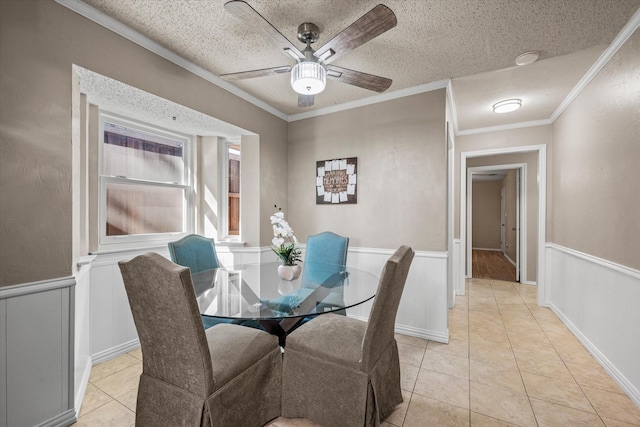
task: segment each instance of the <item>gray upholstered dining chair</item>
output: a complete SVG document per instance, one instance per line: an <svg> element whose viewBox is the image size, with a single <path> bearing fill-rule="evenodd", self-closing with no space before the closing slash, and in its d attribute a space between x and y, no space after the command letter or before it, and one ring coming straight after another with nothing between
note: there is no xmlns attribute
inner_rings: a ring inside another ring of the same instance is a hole
<svg viewBox="0 0 640 427"><path fill-rule="evenodd" d="M414 254L413 250L407 246L401 246L388 260L382 271L376 296L367 322L333 314L324 314L305 324L288 336L283 365L282 416L289 418L306 418L325 426L378 426L402 400L400 384L400 369L397 345L394 335L394 325L400 299Z"/></svg>
<svg viewBox="0 0 640 427"><path fill-rule="evenodd" d="M277 337L260 330L229 324L221 324L205 330L201 321L189 270L172 262L156 253L148 253L119 264L142 349L143 365L137 397L136 426L262 426L280 415L281 403L281 379L282 359Z"/></svg>

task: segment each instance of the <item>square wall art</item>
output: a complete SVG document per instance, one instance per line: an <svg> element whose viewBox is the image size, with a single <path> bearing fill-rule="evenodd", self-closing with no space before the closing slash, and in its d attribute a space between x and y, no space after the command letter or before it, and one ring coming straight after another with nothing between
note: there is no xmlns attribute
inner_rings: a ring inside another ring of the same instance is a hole
<svg viewBox="0 0 640 427"><path fill-rule="evenodd" d="M316 204L353 204L357 203L357 157L317 161L316 168Z"/></svg>

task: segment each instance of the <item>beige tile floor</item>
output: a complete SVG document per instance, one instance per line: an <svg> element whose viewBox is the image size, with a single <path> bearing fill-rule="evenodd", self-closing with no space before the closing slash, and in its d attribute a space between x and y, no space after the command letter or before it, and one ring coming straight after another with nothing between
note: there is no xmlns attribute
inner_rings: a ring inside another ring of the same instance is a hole
<svg viewBox="0 0 640 427"><path fill-rule="evenodd" d="M383 427L451 426L640 426L640 411L550 310L536 305L535 287L509 282L481 279L470 279L467 296L457 297L456 308L450 311L450 341L447 345L397 334L401 362L403 402L383 423ZM77 426L98 426L128 427L134 425L137 384L142 367L140 349L93 367ZM310 421L278 418L267 427L319 427Z"/></svg>

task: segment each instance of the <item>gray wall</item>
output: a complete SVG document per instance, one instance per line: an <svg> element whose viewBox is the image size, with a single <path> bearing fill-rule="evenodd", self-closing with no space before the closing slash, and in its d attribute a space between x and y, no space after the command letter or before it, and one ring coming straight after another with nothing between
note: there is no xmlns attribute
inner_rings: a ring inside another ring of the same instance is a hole
<svg viewBox="0 0 640 427"><path fill-rule="evenodd" d="M297 178L289 180L289 208L287 215L299 239L305 242L308 235L328 230L350 237L350 246L378 248L395 248L406 243L416 250L431 251L446 251L446 178L445 89L439 90L290 123L289 128L289 175ZM316 205L315 198L316 161L347 157L358 157L358 204L344 205Z"/></svg>
<svg viewBox="0 0 640 427"><path fill-rule="evenodd" d="M276 167L287 154L287 123L102 27L51 1L2 1L0 5L0 116L2 145L0 175L0 251L1 269L0 286L4 286L71 275L74 271L73 246L80 244L72 242L72 63L78 65L246 129L260 135L258 168L260 188L256 188L251 211L257 224L246 239L249 245L268 245L270 237L269 215L274 202L287 205L288 169Z"/></svg>
<svg viewBox="0 0 640 427"><path fill-rule="evenodd" d="M552 155L554 160L550 185L553 189L549 226L549 240L560 245L640 270L640 169L638 165L640 153L640 32L637 30L607 65L554 123Z"/></svg>
<svg viewBox="0 0 640 427"><path fill-rule="evenodd" d="M549 185L552 189L553 208L548 213L548 241L554 243L547 248L547 282L551 286L546 296L552 307L618 382L625 392L640 406L640 312L637 305L640 300L640 170L637 163L640 158L640 30L634 33L554 123L552 155L554 160Z"/></svg>
<svg viewBox="0 0 640 427"><path fill-rule="evenodd" d="M473 182L472 195L472 247L483 249L500 249L501 199L501 193L502 181L497 181L479 181Z"/></svg>
<svg viewBox="0 0 640 427"><path fill-rule="evenodd" d="M480 151L485 150L527 146L542 145L550 146L552 142L552 125L544 125L532 127L513 129L468 135L456 136L455 157L455 170L454 201L455 207L454 214L455 222L454 226L455 238L459 237L460 171L461 152ZM547 160L548 176L551 163L550 149L547 147ZM480 166L473 163L473 158L467 160L467 167L470 163L476 166ZM550 209L549 200L547 200L547 209ZM537 180L537 169L533 179ZM548 195L551 188L547 188Z"/></svg>
<svg viewBox="0 0 640 427"><path fill-rule="evenodd" d="M537 281L537 250L538 246L537 242L538 224L538 183L537 174L538 167L537 152L527 152L525 153L518 153L495 155L470 158L467 161L467 167L500 165L522 163L527 164L527 184L526 188L527 198L527 270L526 277L527 281ZM514 138L521 142L532 142L525 145L534 145L533 141L537 140L547 133L543 130L542 132L537 128L522 129L532 131L527 133L523 132L519 138ZM475 141L481 143L483 138L471 139L468 137L459 137L457 141L462 141L462 151L473 151L464 149ZM549 127L544 126L544 128L550 131ZM473 135L479 137L485 134Z"/></svg>

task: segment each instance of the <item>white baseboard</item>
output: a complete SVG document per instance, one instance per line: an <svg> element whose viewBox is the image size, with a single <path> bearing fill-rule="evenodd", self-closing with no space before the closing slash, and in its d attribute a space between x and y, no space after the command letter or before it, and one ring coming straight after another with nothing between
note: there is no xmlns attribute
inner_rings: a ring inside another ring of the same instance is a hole
<svg viewBox="0 0 640 427"><path fill-rule="evenodd" d="M476 247L472 247L472 250L492 251L501 252L501 249L499 248L486 248Z"/></svg>
<svg viewBox="0 0 640 427"><path fill-rule="evenodd" d="M404 326L400 325L396 325L395 332L401 334L424 339L426 340L439 342L441 343L448 344L449 340L449 336L448 332L443 334L435 331L425 330Z"/></svg>
<svg viewBox="0 0 640 427"><path fill-rule="evenodd" d="M640 407L640 348L629 341L640 335L640 313L637 309L637 303L640 299L640 271L603 259L548 242L546 246L546 264L545 281L547 289L545 296L546 303L617 383L626 394Z"/></svg>
<svg viewBox="0 0 640 427"><path fill-rule="evenodd" d="M92 355L91 360L92 365L96 365L100 363L104 362L113 358L127 353L136 349L140 347L139 339L136 339L123 344L122 344L101 352Z"/></svg>
<svg viewBox="0 0 640 427"><path fill-rule="evenodd" d="M640 408L640 390L631 383L616 367L564 314L561 310L551 302L548 307L552 310L583 345L587 350L614 380L621 388L634 402Z"/></svg>
<svg viewBox="0 0 640 427"><path fill-rule="evenodd" d="M65 427L74 424L77 420L77 415L75 409L69 409L46 421L38 425L38 427Z"/></svg>
<svg viewBox="0 0 640 427"><path fill-rule="evenodd" d="M537 281L521 281L521 285L522 284L530 286L537 286Z"/></svg>
<svg viewBox="0 0 640 427"><path fill-rule="evenodd" d="M516 265L515 261L513 261L504 251L503 254L508 261L515 267Z"/></svg>
<svg viewBox="0 0 640 427"><path fill-rule="evenodd" d="M432 331L406 326L396 324L393 330L397 333L427 340L434 341L446 344L449 342L449 336L448 332L444 334ZM348 313L348 317L367 322L368 319L366 317L350 315Z"/></svg>

